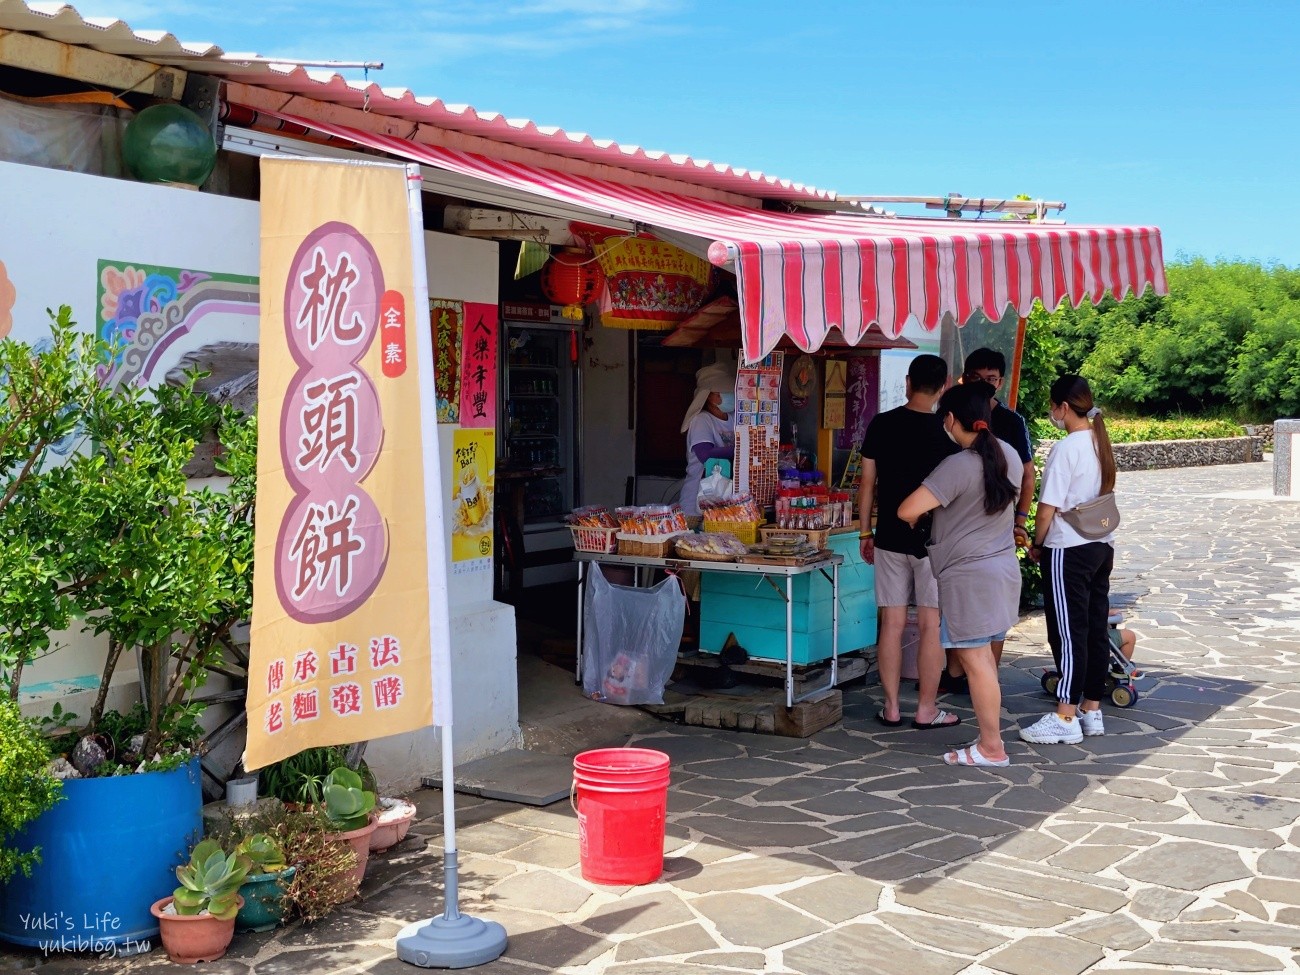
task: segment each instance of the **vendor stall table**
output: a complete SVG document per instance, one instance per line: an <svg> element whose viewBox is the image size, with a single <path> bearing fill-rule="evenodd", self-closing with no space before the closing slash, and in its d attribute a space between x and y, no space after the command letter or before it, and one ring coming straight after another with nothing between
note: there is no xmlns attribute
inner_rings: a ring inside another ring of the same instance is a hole
<svg viewBox="0 0 1300 975"><path fill-rule="evenodd" d="M582 552L574 552L579 574L577 593L577 656L576 679L581 682L586 577L590 563L631 567L639 585L643 570L663 569L671 571L694 570L704 573L715 573L749 575L765 580L779 592L785 603L786 663L785 687L787 707L837 686L838 677L839 569L844 560L842 556L833 554L803 565L777 565L612 555ZM793 671L795 635L794 619L796 578L807 575L811 579L814 574L821 575L830 586L832 616L829 679L827 685L796 697ZM778 584L777 579L784 579L784 586Z"/></svg>

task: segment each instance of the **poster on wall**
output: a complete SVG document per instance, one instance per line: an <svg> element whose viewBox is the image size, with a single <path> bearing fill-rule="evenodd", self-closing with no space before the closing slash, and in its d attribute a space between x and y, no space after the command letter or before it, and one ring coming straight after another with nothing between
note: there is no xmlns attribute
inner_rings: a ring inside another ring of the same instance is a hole
<svg viewBox="0 0 1300 975"><path fill-rule="evenodd" d="M461 364L459 421L463 427L495 429L496 424L498 307L494 304L466 301L463 306L463 336Z"/></svg>
<svg viewBox="0 0 1300 975"><path fill-rule="evenodd" d="M458 300L430 298L429 302L434 344L434 375L438 423L459 423L461 401L460 392L461 372L460 361L462 342L464 303Z"/></svg>
<svg viewBox="0 0 1300 975"><path fill-rule="evenodd" d="M845 414L844 423L838 430L835 441L835 448L845 450L852 449L860 445L865 434L867 425L877 412L880 359L874 356L856 356L848 361L844 405Z"/></svg>
<svg viewBox="0 0 1300 975"><path fill-rule="evenodd" d="M838 430L846 425L846 404L848 363L844 360L826 359L823 415L822 428Z"/></svg>
<svg viewBox="0 0 1300 975"><path fill-rule="evenodd" d="M495 468L495 431L487 429L461 428L454 431L450 486L451 498L451 551L452 573L457 576L490 568L493 549L493 503Z"/></svg>
<svg viewBox="0 0 1300 975"><path fill-rule="evenodd" d="M736 384L736 448L733 467L737 493L748 493L761 505L770 504L774 498L778 479L780 419L779 412L781 379L784 369L784 352L773 352L756 363L743 365L738 369Z"/></svg>
<svg viewBox="0 0 1300 975"><path fill-rule="evenodd" d="M440 540L440 516L426 515L425 466L423 418L420 370L386 370L385 338L395 333L406 308L416 308L414 267L423 267L422 240L412 240L406 166L263 158L262 280L256 547L247 711L249 736L243 764L250 771L313 746L356 742L426 727L435 719L434 654L446 654L445 640L433 640L429 596L442 563L431 566L430 531Z"/></svg>

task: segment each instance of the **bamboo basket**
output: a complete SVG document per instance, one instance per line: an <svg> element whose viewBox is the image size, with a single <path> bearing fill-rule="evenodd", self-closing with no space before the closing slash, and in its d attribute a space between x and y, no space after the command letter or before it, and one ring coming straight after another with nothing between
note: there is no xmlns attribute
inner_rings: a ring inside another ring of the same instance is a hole
<svg viewBox="0 0 1300 975"><path fill-rule="evenodd" d="M658 558L666 558L672 555L676 535L656 536L645 536L617 533L618 553L619 555Z"/></svg>

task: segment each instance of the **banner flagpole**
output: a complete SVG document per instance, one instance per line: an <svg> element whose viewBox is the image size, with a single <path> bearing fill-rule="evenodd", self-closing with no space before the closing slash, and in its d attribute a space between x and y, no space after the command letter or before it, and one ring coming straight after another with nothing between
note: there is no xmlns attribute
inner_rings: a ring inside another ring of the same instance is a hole
<svg viewBox="0 0 1300 975"><path fill-rule="evenodd" d="M436 420L432 333L427 323L428 291L423 232L421 175L418 164L407 166L407 192L414 274L414 306L408 313L416 335L420 396L420 423L424 476L432 678L434 691L434 722L438 725L441 744L444 839L444 910L442 915L407 925L395 938L398 959L422 968L466 968L485 964L498 958L506 949L507 937L503 925L459 913L458 901L458 855L456 843L454 785L453 708L451 690L449 604L446 571L446 545L441 503L441 478Z"/></svg>

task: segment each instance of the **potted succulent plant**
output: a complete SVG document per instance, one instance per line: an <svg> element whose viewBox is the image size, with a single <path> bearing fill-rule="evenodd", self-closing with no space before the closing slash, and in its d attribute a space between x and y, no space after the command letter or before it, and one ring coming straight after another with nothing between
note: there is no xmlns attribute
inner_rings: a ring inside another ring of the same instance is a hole
<svg viewBox="0 0 1300 975"><path fill-rule="evenodd" d="M255 833L242 840L235 848L235 855L248 861L249 867L247 875L238 892L244 901L237 914L236 925L239 930L264 931L272 930L283 920L285 909L283 901L286 884L292 879L296 868L287 863L282 844L268 833Z"/></svg>
<svg viewBox="0 0 1300 975"><path fill-rule="evenodd" d="M196 845L187 864L176 868L176 874L181 883L170 896L156 901L150 911L159 921L162 942L170 960L180 963L215 961L224 955L233 937L236 916L244 902L239 892L251 865L242 855L225 853L215 840L205 839Z"/></svg>
<svg viewBox="0 0 1300 975"><path fill-rule="evenodd" d="M404 839L416 814L416 807L408 801L400 798L382 797L377 800L375 815L376 827L370 838L369 849L372 853L385 852Z"/></svg>
<svg viewBox="0 0 1300 975"><path fill-rule="evenodd" d="M370 837L376 826L372 813L376 803L375 793L365 789L360 775L345 765L331 770L318 790L317 808L333 831L329 837L334 841L348 844L356 852L357 862L351 873L353 881L351 891L354 896L363 878L368 860Z"/></svg>

